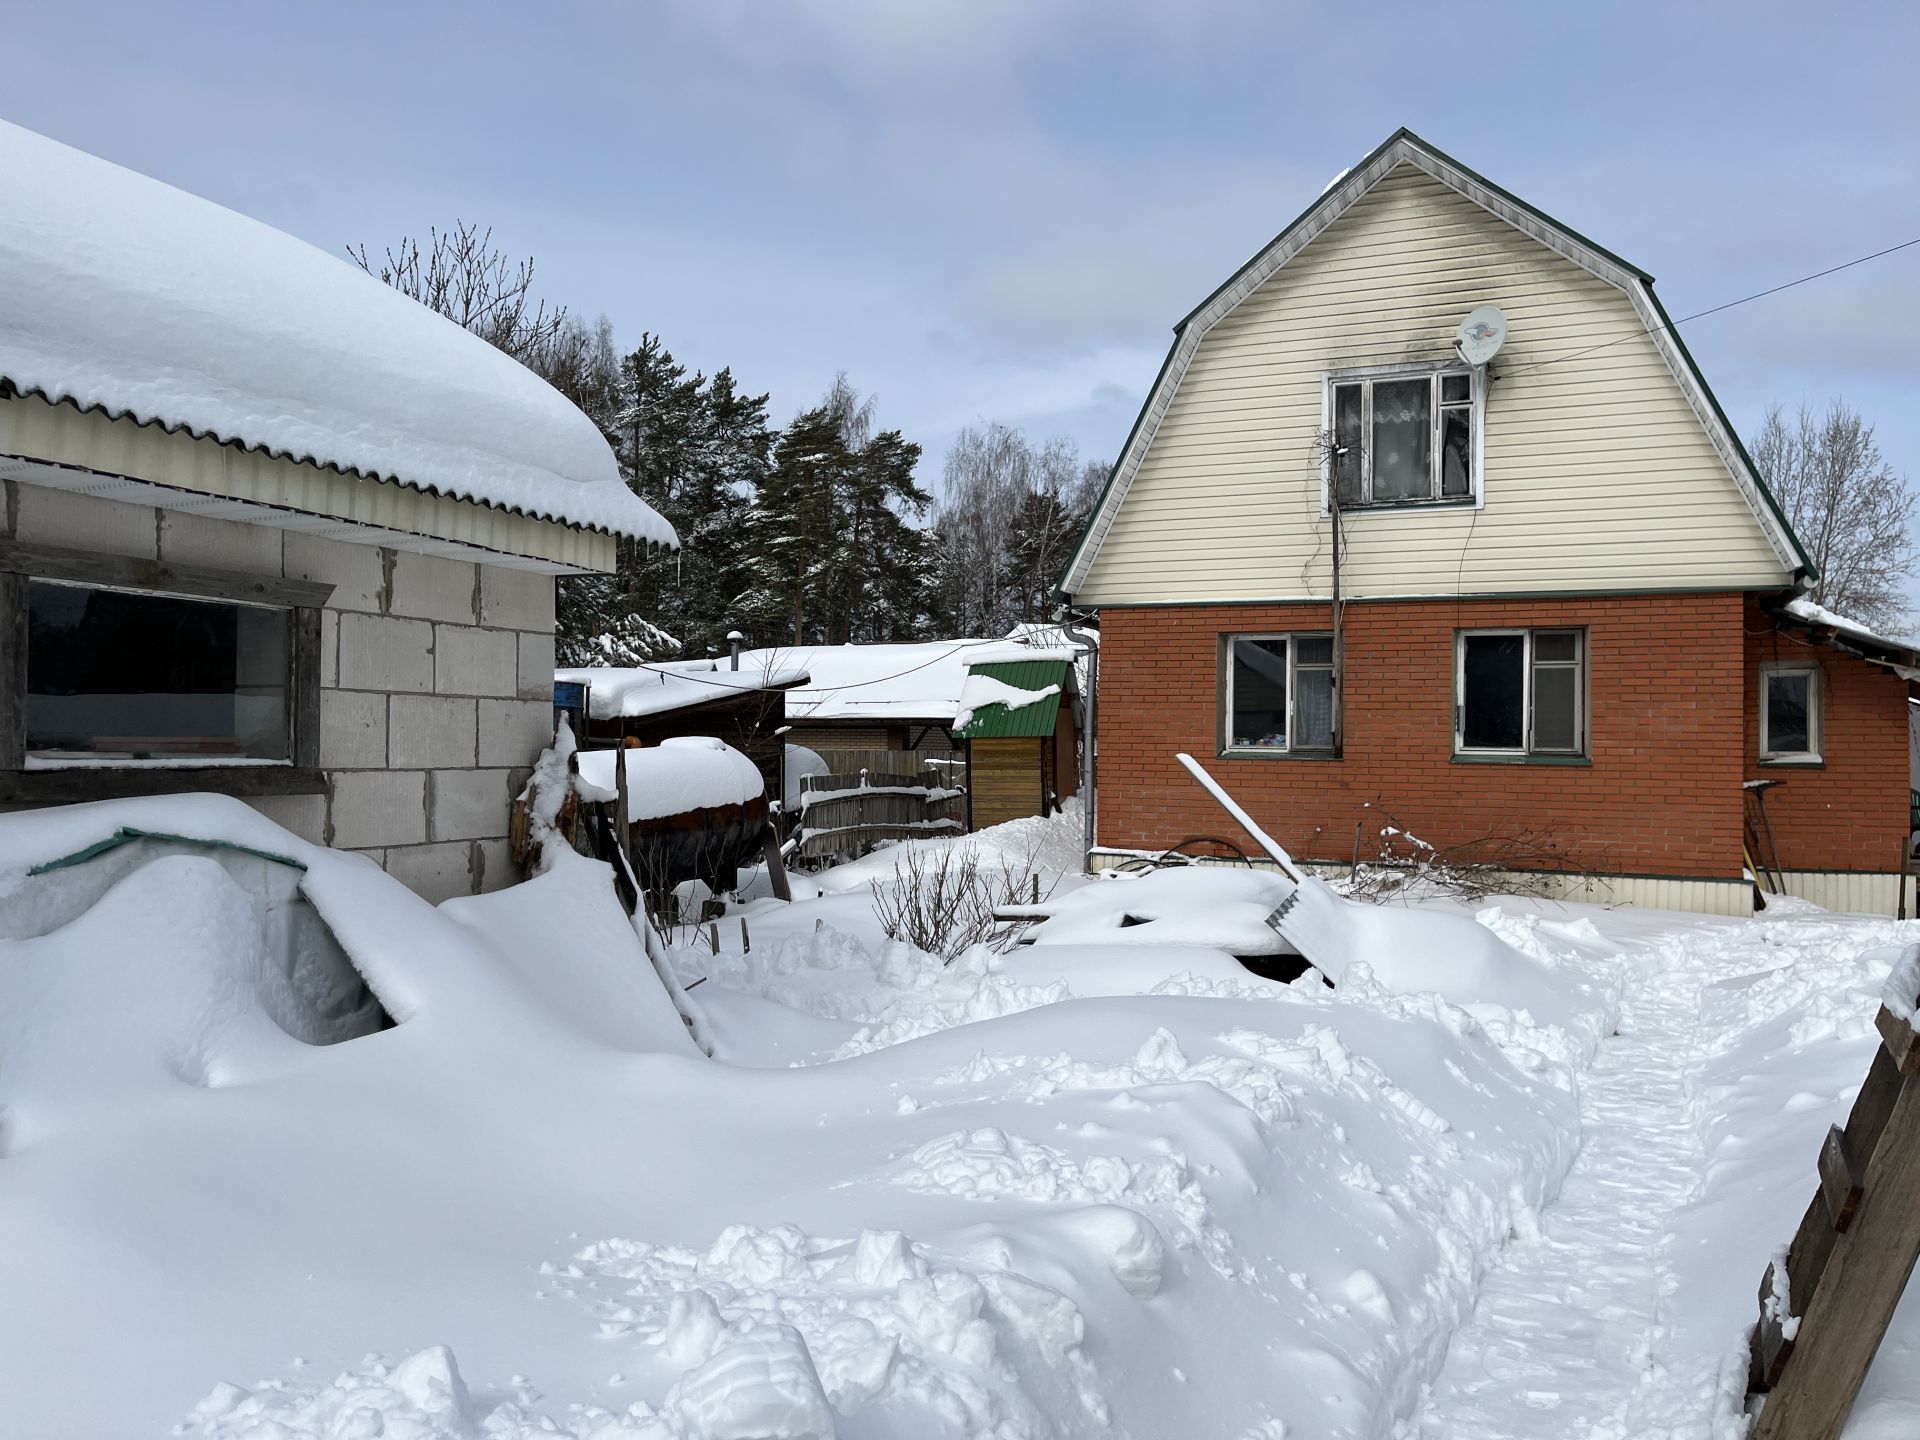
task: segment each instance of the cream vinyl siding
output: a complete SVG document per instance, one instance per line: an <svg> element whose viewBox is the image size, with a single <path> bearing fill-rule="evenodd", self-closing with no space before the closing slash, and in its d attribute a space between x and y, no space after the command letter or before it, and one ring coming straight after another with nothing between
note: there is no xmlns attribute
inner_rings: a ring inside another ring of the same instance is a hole
<svg viewBox="0 0 1920 1440"><path fill-rule="evenodd" d="M307 532L348 543L372 544L554 573L612 571L617 544L612 536L394 484L383 483L190 435L28 396L0 397L0 476L106 498Z"/></svg>
<svg viewBox="0 0 1920 1440"><path fill-rule="evenodd" d="M1321 510L1325 377L1328 371L1449 361L1458 321L1476 304L1499 304L1509 319L1509 339L1490 369L1480 506L1348 513L1341 588L1349 596L1442 596L1525 592L1748 588L1787 584L1789 576L1626 295L1411 166L1401 165L1236 307L1201 340L1076 599L1087 605L1326 596L1330 589L1330 528Z"/></svg>

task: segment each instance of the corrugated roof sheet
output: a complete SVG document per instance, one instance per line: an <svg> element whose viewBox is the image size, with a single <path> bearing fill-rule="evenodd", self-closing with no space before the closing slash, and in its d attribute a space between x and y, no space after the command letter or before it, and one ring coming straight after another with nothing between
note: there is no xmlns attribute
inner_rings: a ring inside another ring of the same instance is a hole
<svg viewBox="0 0 1920 1440"><path fill-rule="evenodd" d="M986 662L969 665L969 673L1002 682L1008 686L1027 691L1041 691L1052 685L1056 691L1029 705L1011 709L1000 703L987 704L976 710L967 726L955 729L955 738L972 739L1045 737L1054 734L1060 701L1067 682L1067 664L1059 660L1043 661Z"/></svg>

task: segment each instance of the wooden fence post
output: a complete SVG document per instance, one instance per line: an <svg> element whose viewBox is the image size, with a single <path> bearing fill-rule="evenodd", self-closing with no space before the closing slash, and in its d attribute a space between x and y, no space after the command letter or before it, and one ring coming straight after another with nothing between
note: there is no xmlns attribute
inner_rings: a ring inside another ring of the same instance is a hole
<svg viewBox="0 0 1920 1440"><path fill-rule="evenodd" d="M1749 1389L1768 1394L1750 1440L1837 1440L1920 1255L1920 1086L1910 1082L1920 1067L1920 1042L1910 1022L1883 1005L1875 1020L1883 1040L1845 1127L1831 1128L1818 1157L1819 1185L1788 1251L1783 1285L1771 1265L1761 1289L1762 1318L1753 1335ZM1907 1014L1920 995L1907 995Z"/></svg>

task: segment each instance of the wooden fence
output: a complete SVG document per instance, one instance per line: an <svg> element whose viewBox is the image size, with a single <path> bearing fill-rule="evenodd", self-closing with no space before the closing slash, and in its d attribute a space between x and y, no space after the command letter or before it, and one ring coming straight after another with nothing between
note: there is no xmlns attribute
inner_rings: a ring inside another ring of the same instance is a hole
<svg viewBox="0 0 1920 1440"><path fill-rule="evenodd" d="M1920 1043L1910 1019L1920 998L1920 947L1908 947L1895 969L1887 991L1901 1013L1883 1004L1875 1021L1882 1040L1844 1128L1832 1126L1818 1155L1818 1188L1784 1257L1769 1265L1760 1287L1760 1319L1752 1334L1748 1394L1768 1396L1752 1434L1753 1440L1835 1440L1843 1427L1920 1253L1920 1082Z"/></svg>
<svg viewBox="0 0 1920 1440"><path fill-rule="evenodd" d="M801 786L801 806L794 851L797 858L808 859L858 853L874 842L961 833L966 829L966 791L949 778L946 766L913 763L919 758L903 752L836 752L829 763L848 753L867 753L894 768L863 768L854 772L804 776Z"/></svg>

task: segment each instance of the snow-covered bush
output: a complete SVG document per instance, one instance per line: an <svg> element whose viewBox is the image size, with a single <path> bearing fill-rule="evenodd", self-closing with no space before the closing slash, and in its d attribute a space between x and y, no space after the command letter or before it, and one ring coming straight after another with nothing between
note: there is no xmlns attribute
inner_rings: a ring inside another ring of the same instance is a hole
<svg viewBox="0 0 1920 1440"><path fill-rule="evenodd" d="M1033 859L1002 864L984 864L976 846L961 845L932 848L909 846L895 863L892 879L874 885L874 910L886 935L951 962L976 945L993 942L1002 926L993 913L1001 906L1021 904L1040 898Z"/></svg>

